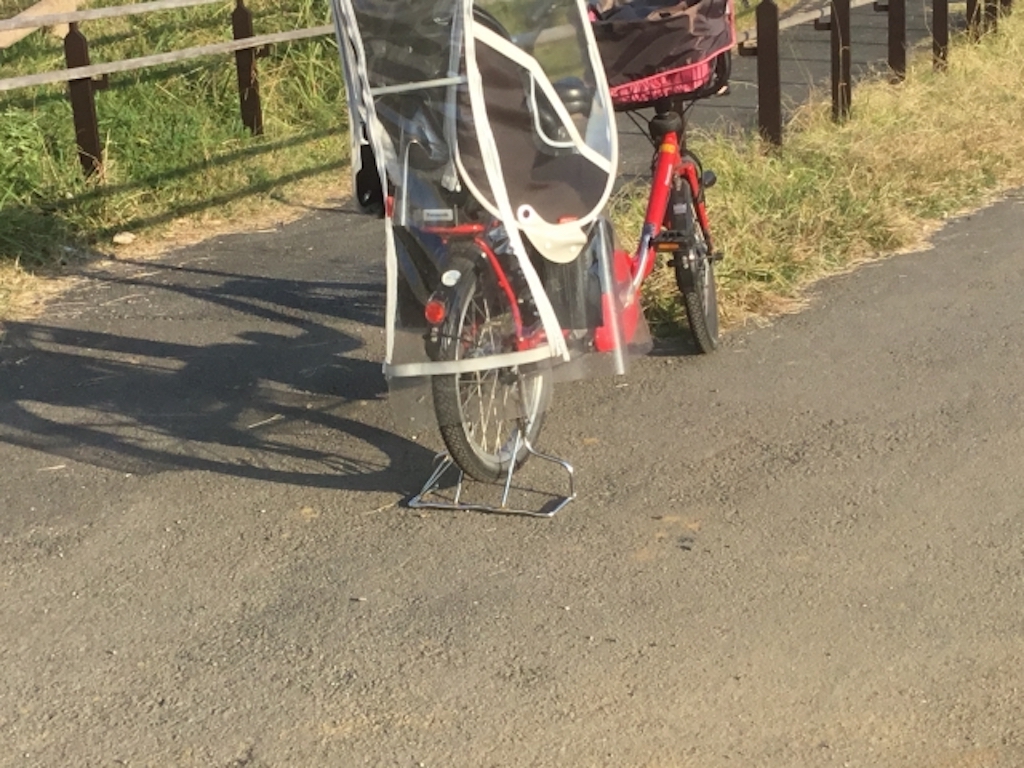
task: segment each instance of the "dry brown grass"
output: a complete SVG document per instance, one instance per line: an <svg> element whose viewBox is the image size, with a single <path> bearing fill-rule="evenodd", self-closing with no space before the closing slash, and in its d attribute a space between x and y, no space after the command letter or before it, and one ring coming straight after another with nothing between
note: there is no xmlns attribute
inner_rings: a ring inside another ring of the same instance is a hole
<svg viewBox="0 0 1024 768"><path fill-rule="evenodd" d="M47 302L64 291L71 284L72 278L53 274L49 275L33 274L22 269L16 264L0 264L0 330L3 320L25 319L36 315L44 309Z"/></svg>

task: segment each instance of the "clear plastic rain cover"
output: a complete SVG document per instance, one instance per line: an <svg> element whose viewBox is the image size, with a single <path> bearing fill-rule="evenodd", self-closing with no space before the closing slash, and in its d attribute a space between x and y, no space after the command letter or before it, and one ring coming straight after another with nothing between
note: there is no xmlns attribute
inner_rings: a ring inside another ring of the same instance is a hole
<svg viewBox="0 0 1024 768"><path fill-rule="evenodd" d="M383 207L386 226L387 305L385 370L396 409L424 427L434 417L443 425L471 407L464 388L475 388L481 398L500 390L509 417L543 406L541 377L583 375L597 351L620 372L626 351L649 338L636 297L629 292L628 258L615 251L613 232L601 215L612 188L617 161L616 130L607 86L583 0L331 0L348 90L356 178L361 203Z"/></svg>

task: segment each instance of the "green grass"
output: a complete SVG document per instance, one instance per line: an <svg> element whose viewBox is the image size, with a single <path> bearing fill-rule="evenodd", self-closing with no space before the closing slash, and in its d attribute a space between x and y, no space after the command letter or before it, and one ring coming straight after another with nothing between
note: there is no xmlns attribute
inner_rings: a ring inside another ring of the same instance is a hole
<svg viewBox="0 0 1024 768"><path fill-rule="evenodd" d="M276 194L288 183L331 175L340 179L348 152L343 94L334 36L277 46L258 63L266 135L252 138L241 123L234 60L231 54L110 76L110 89L96 93L96 105L104 159L103 174L83 180L75 144L71 110L62 85L0 93L0 261L30 269L48 266L65 254L67 244L78 249L106 241L119 230L150 230L183 215L211 214L221 218L243 212ZM93 64L230 39L231 2L83 24ZM256 34L325 24L330 20L326 0L252 0ZM61 41L37 32L0 54L0 78L64 68ZM7 1L0 16L10 15L13 6Z"/></svg>

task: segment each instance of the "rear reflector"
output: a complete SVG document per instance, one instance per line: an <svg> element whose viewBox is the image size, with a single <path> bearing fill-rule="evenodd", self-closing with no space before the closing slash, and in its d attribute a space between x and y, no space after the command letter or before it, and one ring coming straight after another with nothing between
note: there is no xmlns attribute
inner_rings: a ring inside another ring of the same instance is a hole
<svg viewBox="0 0 1024 768"><path fill-rule="evenodd" d="M439 325L444 321L446 314L446 307L444 302L437 299L432 298L426 303L424 311L425 318L430 325Z"/></svg>

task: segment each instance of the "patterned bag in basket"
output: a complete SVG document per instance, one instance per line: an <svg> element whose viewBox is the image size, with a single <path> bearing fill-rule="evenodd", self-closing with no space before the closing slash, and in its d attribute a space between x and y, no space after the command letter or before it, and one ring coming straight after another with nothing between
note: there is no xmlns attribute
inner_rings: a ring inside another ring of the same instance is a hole
<svg viewBox="0 0 1024 768"><path fill-rule="evenodd" d="M732 0L692 0L688 3L669 0L599 0L590 4L590 16L614 103L619 108L633 108L649 104L666 97L694 98L709 95L707 89L713 85L716 89L725 85L729 74L721 71L735 42L734 18Z"/></svg>

